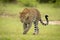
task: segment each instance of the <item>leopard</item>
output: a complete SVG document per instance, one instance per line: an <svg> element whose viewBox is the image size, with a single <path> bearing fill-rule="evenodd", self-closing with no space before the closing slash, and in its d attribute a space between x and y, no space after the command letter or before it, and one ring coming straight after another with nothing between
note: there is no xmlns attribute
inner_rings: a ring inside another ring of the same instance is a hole
<svg viewBox="0 0 60 40"><path fill-rule="evenodd" d="M46 26L46 24L47 26L49 22L48 17L47 13L45 16L46 22L47 23L43 22L43 21L41 17L41 14L38 9L34 8L24 8L22 12L19 13L20 17L19 15L20 20L23 25L23 34L27 34L27 33L31 27L33 22L34 26L34 30L33 35L39 34L38 22L42 23L41 24Z"/></svg>

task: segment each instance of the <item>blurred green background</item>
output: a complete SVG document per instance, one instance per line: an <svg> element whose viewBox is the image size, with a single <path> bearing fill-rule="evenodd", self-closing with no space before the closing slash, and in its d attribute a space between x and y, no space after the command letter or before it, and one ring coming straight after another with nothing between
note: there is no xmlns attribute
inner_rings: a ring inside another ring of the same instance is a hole
<svg viewBox="0 0 60 40"><path fill-rule="evenodd" d="M44 26L39 23L39 26L38 24L40 31L41 32L37 35L32 35L32 34L34 30L34 25L32 25L32 26L28 33L25 35L22 34L23 30L23 26L21 22L20 21L19 16L19 12L21 12L24 8L29 7L33 7L37 8L40 12L43 20L45 20L44 16L47 14L49 15L49 21L60 21L60 0L0 0L0 40L60 40L60 25L53 25L49 24L48 26Z"/></svg>

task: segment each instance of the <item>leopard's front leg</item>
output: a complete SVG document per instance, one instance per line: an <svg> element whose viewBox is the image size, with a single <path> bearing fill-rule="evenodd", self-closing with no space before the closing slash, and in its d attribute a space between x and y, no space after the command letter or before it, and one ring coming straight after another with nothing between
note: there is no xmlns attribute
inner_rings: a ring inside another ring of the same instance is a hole
<svg viewBox="0 0 60 40"><path fill-rule="evenodd" d="M30 28L32 23L28 23L26 28L24 30L23 34L26 34L29 30Z"/></svg>

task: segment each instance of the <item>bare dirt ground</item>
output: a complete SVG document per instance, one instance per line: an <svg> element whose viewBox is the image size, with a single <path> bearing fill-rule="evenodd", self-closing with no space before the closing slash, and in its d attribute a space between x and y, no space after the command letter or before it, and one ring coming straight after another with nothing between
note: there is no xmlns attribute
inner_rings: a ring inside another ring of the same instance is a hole
<svg viewBox="0 0 60 40"><path fill-rule="evenodd" d="M49 24L56 25L54 24L60 25L60 21L49 21Z"/></svg>
<svg viewBox="0 0 60 40"><path fill-rule="evenodd" d="M54 25L60 25L60 21L49 21L49 24ZM44 22L46 22L45 20Z"/></svg>
<svg viewBox="0 0 60 40"><path fill-rule="evenodd" d="M19 16L17 14L13 15L15 14L11 15L13 14L6 14L2 13L4 14L0 14L0 17L12 17L13 18ZM54 25L60 25L60 21L49 21L49 24ZM45 23L46 23L46 21L42 21Z"/></svg>

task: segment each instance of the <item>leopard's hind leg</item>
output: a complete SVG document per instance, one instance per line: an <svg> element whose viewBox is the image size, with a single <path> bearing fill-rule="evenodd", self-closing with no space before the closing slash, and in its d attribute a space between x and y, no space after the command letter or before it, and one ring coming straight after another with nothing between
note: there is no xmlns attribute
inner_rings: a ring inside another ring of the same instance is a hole
<svg viewBox="0 0 60 40"><path fill-rule="evenodd" d="M39 21L35 21L34 24L34 31L33 35L35 35L39 33L38 22Z"/></svg>

